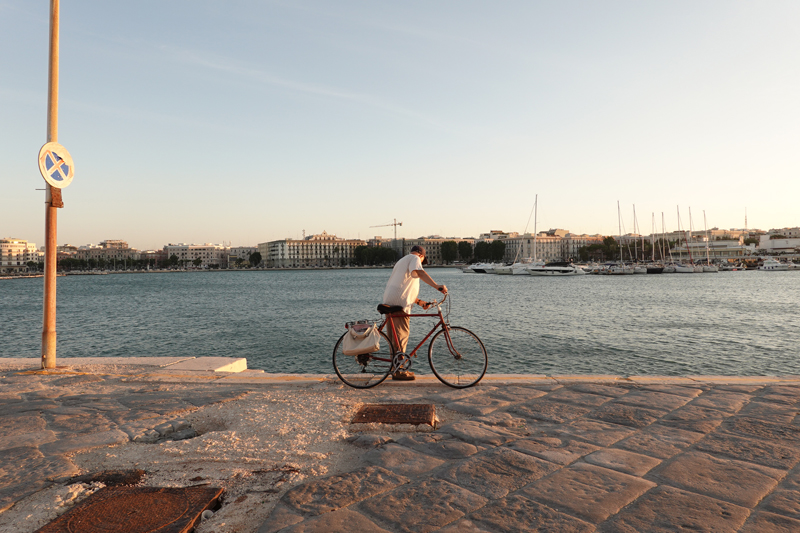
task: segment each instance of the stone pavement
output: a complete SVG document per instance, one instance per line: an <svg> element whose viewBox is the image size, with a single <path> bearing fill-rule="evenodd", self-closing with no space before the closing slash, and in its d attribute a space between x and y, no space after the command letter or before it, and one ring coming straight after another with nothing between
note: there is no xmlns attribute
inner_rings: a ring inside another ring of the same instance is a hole
<svg viewBox="0 0 800 533"><path fill-rule="evenodd" d="M127 368L111 368L99 374L70 371L41 372L35 371L0 371L0 513L23 498L49 486L56 480L63 480L79 472L67 455L95 448L134 442L152 443L167 439L176 440L193 437L194 431L179 413L223 401L233 400L246 394L247 390L240 385L210 387L194 384L190 387L170 385L169 389L144 377L139 366L138 373Z"/></svg>
<svg viewBox="0 0 800 533"><path fill-rule="evenodd" d="M283 493L258 532L262 533L323 531L462 532L498 533L515 531L598 532L724 531L757 532L800 531L800 378L658 378L489 376L475 388L454 391L429 378L410 383L387 382L371 390L353 390L328 377L292 377L243 372L234 375L111 366L46 373L4 368L0 359L0 512L31 494L78 473L69 455L93 448L191 437L193 432L180 413L279 385L318 390L321 385L348 400L366 403L433 403L445 423L435 431L387 431L354 427L349 443L362 451L363 462L333 476L311 478ZM332 407L330 417L342 416Z"/></svg>
<svg viewBox="0 0 800 533"><path fill-rule="evenodd" d="M473 389L455 390L433 385L399 387L394 384L376 390L358 391L365 401L432 402L441 409L460 412L468 417L447 423L434 432L359 434L352 436L353 445L363 447L367 465L326 478L310 480L285 492L258 533L354 531L365 532L509 532L532 531L569 532L659 532L692 531L766 533L800 531L800 379L737 378L574 378L504 381L488 379Z"/></svg>

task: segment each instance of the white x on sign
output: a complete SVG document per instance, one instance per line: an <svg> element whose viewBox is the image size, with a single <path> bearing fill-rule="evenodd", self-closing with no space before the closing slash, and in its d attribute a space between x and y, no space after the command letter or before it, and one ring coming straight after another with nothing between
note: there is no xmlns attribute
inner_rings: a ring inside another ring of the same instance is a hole
<svg viewBox="0 0 800 533"><path fill-rule="evenodd" d="M40 171L43 177L51 186L59 189L64 188L70 184L74 176L74 164L70 155L66 148L55 142L51 142L46 144L40 149L38 163Z"/></svg>

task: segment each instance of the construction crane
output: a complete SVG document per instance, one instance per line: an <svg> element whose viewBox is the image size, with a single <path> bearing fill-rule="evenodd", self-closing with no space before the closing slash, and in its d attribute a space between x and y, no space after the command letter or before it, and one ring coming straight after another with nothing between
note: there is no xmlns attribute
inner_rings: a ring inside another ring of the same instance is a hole
<svg viewBox="0 0 800 533"><path fill-rule="evenodd" d="M401 226L404 224L401 222L397 223L396 219L393 219L393 223L389 224L370 226L372 228L379 227L383 227L394 226L394 240L397 241L397 226Z"/></svg>

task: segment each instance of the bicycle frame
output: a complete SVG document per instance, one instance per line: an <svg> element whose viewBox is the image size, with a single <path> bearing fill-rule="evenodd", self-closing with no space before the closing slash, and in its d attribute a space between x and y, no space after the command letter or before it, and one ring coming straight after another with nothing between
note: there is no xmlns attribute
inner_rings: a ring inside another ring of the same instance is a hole
<svg viewBox="0 0 800 533"><path fill-rule="evenodd" d="M414 318L421 317L438 318L437 322L413 350L410 354L402 354L409 358L416 357L417 352L440 327L444 330L446 343L452 354L454 351L450 338L447 325L441 309L441 305L444 301L444 299L440 302L433 303L437 308L437 313L424 313L400 314L386 315L383 322L379 327L379 331L383 331L389 336L389 331L384 331L388 322L393 340L393 345L399 349L400 344L394 324L391 318L394 317L400 318L405 317ZM395 356L403 353L398 351ZM389 359L375 358L381 360L387 360Z"/></svg>

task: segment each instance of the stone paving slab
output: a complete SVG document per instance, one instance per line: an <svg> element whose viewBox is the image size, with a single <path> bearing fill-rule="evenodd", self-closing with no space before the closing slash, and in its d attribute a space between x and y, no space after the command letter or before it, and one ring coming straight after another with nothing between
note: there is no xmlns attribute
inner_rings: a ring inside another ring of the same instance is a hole
<svg viewBox="0 0 800 533"><path fill-rule="evenodd" d="M443 480L433 479L416 484L405 486L383 495L367 500L360 505L370 516L388 524L390 531L414 533L425 533L433 531L485 505L486 499L467 490Z"/></svg>
<svg viewBox="0 0 800 533"><path fill-rule="evenodd" d="M557 509L566 511L588 522L597 524L617 512L656 485L656 483L637 477L585 463L576 463L556 471L550 476L533 483L520 492L523 496L539 501Z"/></svg>
<svg viewBox="0 0 800 533"><path fill-rule="evenodd" d="M544 505L518 494L491 503L473 513L470 518L475 525L486 525L490 530L505 533L515 533L525 531L547 531L563 533L587 533L595 530L593 525Z"/></svg>
<svg viewBox="0 0 800 533"><path fill-rule="evenodd" d="M373 464L380 465L398 474L405 476L414 476L431 471L445 463L444 459L434 457L408 448L399 444L392 443L388 443L384 445L369 451L364 456L364 460Z"/></svg>
<svg viewBox="0 0 800 533"><path fill-rule="evenodd" d="M402 484L408 483L408 479L383 468L372 466L353 472L334 476L313 481L292 489L285 494L280 501L300 514L315 515L342 508L384 492Z"/></svg>
<svg viewBox="0 0 800 533"><path fill-rule="evenodd" d="M563 436L541 436L518 440L510 444L510 447L520 452L532 455L553 463L561 465L567 465L578 460L587 455L602 448L598 446L578 440L566 438Z"/></svg>
<svg viewBox="0 0 800 533"><path fill-rule="evenodd" d="M741 461L718 458L701 452L691 451L675 457L661 470L653 475L651 479L659 480L680 488L746 507L753 507L775 488L786 472L780 470Z"/></svg>
<svg viewBox="0 0 800 533"><path fill-rule="evenodd" d="M736 532L750 514L748 509L726 502L667 486L660 486L648 492L609 520L598 527L600 533L672 533L680 531L717 532Z"/></svg>
<svg viewBox="0 0 800 533"><path fill-rule="evenodd" d="M704 437L704 434L656 424L650 426L632 434L614 445L615 447L662 459L670 458Z"/></svg>
<svg viewBox="0 0 800 533"><path fill-rule="evenodd" d="M503 447L499 447L482 454L471 457L441 471L437 475L446 481L467 489L488 499L498 499L559 468L557 465L532 456Z"/></svg>
<svg viewBox="0 0 800 533"><path fill-rule="evenodd" d="M742 533L795 533L800 531L800 520L797 520L765 511L760 511L751 516L743 528L739 530Z"/></svg>

